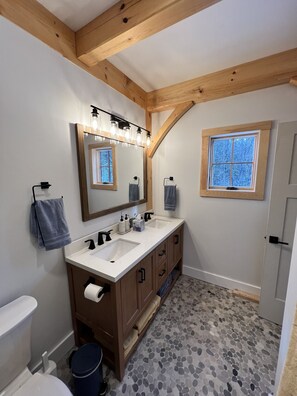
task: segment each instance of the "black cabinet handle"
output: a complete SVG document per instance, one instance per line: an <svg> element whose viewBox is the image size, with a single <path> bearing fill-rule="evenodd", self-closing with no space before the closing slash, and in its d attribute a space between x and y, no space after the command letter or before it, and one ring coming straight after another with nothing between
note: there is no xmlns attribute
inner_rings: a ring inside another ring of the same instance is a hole
<svg viewBox="0 0 297 396"><path fill-rule="evenodd" d="M178 235L174 235L174 243L176 246L179 242L179 235L177 234Z"/></svg>
<svg viewBox="0 0 297 396"><path fill-rule="evenodd" d="M143 268L140 269L142 276L142 281L145 281L145 269Z"/></svg>
<svg viewBox="0 0 297 396"><path fill-rule="evenodd" d="M165 269L159 273L159 277L161 277L166 273L166 269Z"/></svg>
<svg viewBox="0 0 297 396"><path fill-rule="evenodd" d="M166 250L162 250L158 255L160 256L158 257L161 257L166 254Z"/></svg>
<svg viewBox="0 0 297 396"><path fill-rule="evenodd" d="M138 283L143 283L143 280L142 269L139 269L138 271L140 274L140 281L139 279Z"/></svg>
<svg viewBox="0 0 297 396"><path fill-rule="evenodd" d="M285 242L279 241L279 238L276 236L269 236L269 243L276 244L289 245L289 243Z"/></svg>

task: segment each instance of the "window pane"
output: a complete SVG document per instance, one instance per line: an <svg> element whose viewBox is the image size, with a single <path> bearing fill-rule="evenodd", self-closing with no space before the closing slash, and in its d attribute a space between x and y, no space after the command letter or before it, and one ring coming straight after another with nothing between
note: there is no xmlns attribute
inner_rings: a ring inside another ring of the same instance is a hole
<svg viewBox="0 0 297 396"><path fill-rule="evenodd" d="M100 160L101 166L108 166L109 164L109 150L100 150Z"/></svg>
<svg viewBox="0 0 297 396"><path fill-rule="evenodd" d="M213 163L231 162L232 146L232 139L214 139L213 142Z"/></svg>
<svg viewBox="0 0 297 396"><path fill-rule="evenodd" d="M253 169L252 164L234 164L232 168L232 186L237 187L243 187L248 188L252 187L252 175Z"/></svg>
<svg viewBox="0 0 297 396"><path fill-rule="evenodd" d="M102 167L101 170L101 182L104 183L111 183L113 182L112 178L112 174L111 171L109 167Z"/></svg>
<svg viewBox="0 0 297 396"><path fill-rule="evenodd" d="M225 165L213 165L212 170L212 175L211 186L215 187L219 187L221 186L225 187L230 186L230 169L231 165L223 164Z"/></svg>
<svg viewBox="0 0 297 396"><path fill-rule="evenodd" d="M234 156L233 161L236 162L253 162L254 158L255 136L242 136L244 137L239 137L234 139Z"/></svg>

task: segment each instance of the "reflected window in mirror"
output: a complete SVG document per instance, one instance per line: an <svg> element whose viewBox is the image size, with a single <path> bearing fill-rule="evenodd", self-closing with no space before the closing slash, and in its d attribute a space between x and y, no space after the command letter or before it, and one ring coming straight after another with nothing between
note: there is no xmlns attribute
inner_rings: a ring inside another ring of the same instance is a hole
<svg viewBox="0 0 297 396"><path fill-rule="evenodd" d="M90 173L91 187L92 189L111 190L117 191L117 185L116 154L116 150L115 146L105 143L100 143L96 144L89 144L88 147L90 163Z"/></svg>

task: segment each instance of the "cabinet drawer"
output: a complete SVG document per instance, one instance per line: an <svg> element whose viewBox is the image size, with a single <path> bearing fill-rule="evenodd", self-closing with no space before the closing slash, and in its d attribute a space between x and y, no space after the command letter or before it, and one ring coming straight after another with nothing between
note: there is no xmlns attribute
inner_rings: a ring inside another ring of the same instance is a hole
<svg viewBox="0 0 297 396"><path fill-rule="evenodd" d="M162 263L167 260L168 254L168 245L167 240L162 243L156 248L156 262L157 266L158 264Z"/></svg>
<svg viewBox="0 0 297 396"><path fill-rule="evenodd" d="M167 260L166 260L159 263L156 266L156 290L158 291L159 289L162 285L165 280L166 280L168 272L167 267Z"/></svg>

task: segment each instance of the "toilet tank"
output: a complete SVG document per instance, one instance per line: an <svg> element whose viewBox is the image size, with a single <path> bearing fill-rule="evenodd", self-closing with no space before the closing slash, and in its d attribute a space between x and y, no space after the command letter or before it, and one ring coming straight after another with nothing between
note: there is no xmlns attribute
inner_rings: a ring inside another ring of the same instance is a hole
<svg viewBox="0 0 297 396"><path fill-rule="evenodd" d="M0 392L24 370L28 364L31 358L31 329L32 315L37 306L37 302L35 298L28 296L23 296L0 308Z"/></svg>

